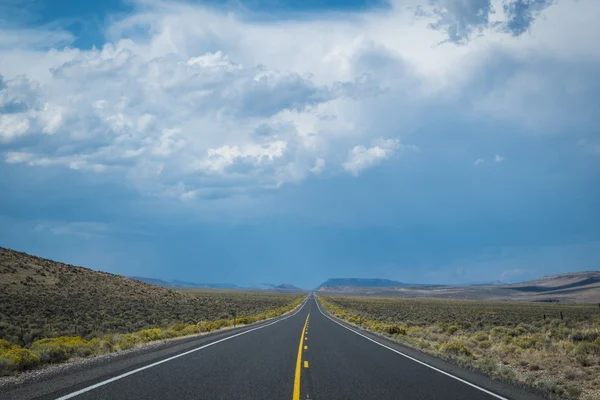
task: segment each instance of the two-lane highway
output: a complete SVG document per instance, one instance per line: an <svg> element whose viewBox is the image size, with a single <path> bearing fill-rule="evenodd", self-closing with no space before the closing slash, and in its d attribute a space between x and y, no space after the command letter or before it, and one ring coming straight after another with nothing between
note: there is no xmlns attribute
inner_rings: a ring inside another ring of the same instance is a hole
<svg viewBox="0 0 600 400"><path fill-rule="evenodd" d="M312 400L439 399L457 400L538 399L534 395L458 368L444 362L409 350L346 326L326 315L311 295L301 308L293 314L256 327L249 327L189 343L180 352L156 359L118 361L109 368L70 372L55 382L39 382L0 393L2 399L158 399L257 399Z"/></svg>

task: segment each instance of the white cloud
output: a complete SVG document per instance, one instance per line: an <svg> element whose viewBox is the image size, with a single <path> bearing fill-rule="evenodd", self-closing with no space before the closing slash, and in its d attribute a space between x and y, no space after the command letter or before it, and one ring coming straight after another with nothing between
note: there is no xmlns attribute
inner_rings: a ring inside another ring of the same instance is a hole
<svg viewBox="0 0 600 400"><path fill-rule="evenodd" d="M400 147L400 143L398 139L390 139L386 140L381 140L375 145L370 147L358 146L353 147L349 154L348 158L342 165L343 169L356 176L362 171L376 165L392 156L396 150Z"/></svg>
<svg viewBox="0 0 600 400"><path fill-rule="evenodd" d="M494 157L494 162L499 163L505 161L505 157L501 156L497 154L495 154Z"/></svg>
<svg viewBox="0 0 600 400"><path fill-rule="evenodd" d="M10 164L17 163L21 163L26 162L30 160L32 156L30 153L24 152L9 152L5 154L5 162Z"/></svg>
<svg viewBox="0 0 600 400"><path fill-rule="evenodd" d="M315 165L309 170L313 173L317 175L321 173L325 169L326 163L324 159L320 158L319 158L315 160Z"/></svg>
<svg viewBox="0 0 600 400"><path fill-rule="evenodd" d="M5 162L22 163L32 166L61 166L83 171L114 172L127 179L144 193L199 196L218 179L233 192L279 186L341 167L354 175L391 157L400 145L394 139L372 142L377 138L409 137L417 130L418 122L432 106L460 112L467 118L492 117L544 133L548 127L573 126L573 115L591 115L586 107L565 108L565 98L579 99L591 89L581 84L580 71L574 71L565 79L556 79L563 71L536 67L558 62L565 69L582 59L595 67L600 61L600 52L594 38L600 29L590 16L598 7L596 0L581 0L575 13L568 0L556 1L531 23L530 32L516 38L491 23L480 23L478 10L457 25L454 14L440 15L425 0L395 1L389 10L291 20L283 24L239 13L226 13L205 7L156 1L139 3L134 13L121 19L112 18L106 28L109 42L99 49L58 48L72 37L58 30L42 42L28 41L14 47L14 30L0 29L0 64L0 141ZM459 29L464 45L445 43L453 26ZM505 24L510 17L503 12L488 15L488 21ZM457 2L444 1L446 9L455 14ZM434 30L430 26L441 18L445 20ZM417 5L423 13L415 17ZM493 0L494 9L503 3ZM34 31L43 35L47 28ZM371 143L370 148L355 144Z"/></svg>
<svg viewBox="0 0 600 400"><path fill-rule="evenodd" d="M475 167L476 166L483 164L485 161L484 159L480 158L478 158L474 163Z"/></svg>

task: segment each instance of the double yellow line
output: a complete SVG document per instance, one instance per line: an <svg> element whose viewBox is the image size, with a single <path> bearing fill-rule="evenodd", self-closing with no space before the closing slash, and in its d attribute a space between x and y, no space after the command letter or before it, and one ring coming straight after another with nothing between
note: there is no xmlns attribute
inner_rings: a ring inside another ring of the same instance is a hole
<svg viewBox="0 0 600 400"><path fill-rule="evenodd" d="M300 383L301 379L302 359L303 346L306 332L310 314L310 312L307 316L302 333L300 339L296 367L295 375L293 396L293 400L300 400ZM309 362L305 361L305 367L308 367L308 363Z"/></svg>

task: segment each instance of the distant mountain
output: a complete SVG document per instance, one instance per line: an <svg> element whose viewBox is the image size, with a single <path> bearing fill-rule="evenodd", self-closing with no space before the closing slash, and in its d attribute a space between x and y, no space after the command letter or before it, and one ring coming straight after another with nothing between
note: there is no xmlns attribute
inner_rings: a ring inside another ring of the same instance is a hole
<svg viewBox="0 0 600 400"><path fill-rule="evenodd" d="M143 282L168 288L203 288L226 289L255 290L285 292L300 292L305 291L290 284L282 284L278 285L267 283L263 283L255 286L249 287L238 286L238 285L227 283L196 283L176 280L168 281L155 278L137 277L134 276L129 278Z"/></svg>
<svg viewBox="0 0 600 400"><path fill-rule="evenodd" d="M507 283L500 281L490 281L488 282L471 282L465 285L466 284L460 285L453 285L456 286L491 286L504 285Z"/></svg>
<svg viewBox="0 0 600 400"><path fill-rule="evenodd" d="M241 288L240 286L234 284L226 283L194 283L182 281L174 280L171 282L178 287L185 287L208 288L228 288L232 289Z"/></svg>
<svg viewBox="0 0 600 400"><path fill-rule="evenodd" d="M160 280L162 279L150 278L133 276L129 278L143 282L159 286L170 288L218 288L237 289L241 289L241 287L233 284L225 283L197 283L174 280L170 281Z"/></svg>
<svg viewBox="0 0 600 400"><path fill-rule="evenodd" d="M336 294L370 296L392 296L415 298L468 299L475 300L522 301L600 304L600 271L584 271L548 276L535 280L512 284L507 284L499 281L483 283L473 283L460 285L420 285L408 284L382 279L331 279L322 284L316 291L326 294Z"/></svg>
<svg viewBox="0 0 600 400"><path fill-rule="evenodd" d="M287 284L282 284L274 287L273 290L280 292L303 292L304 290L294 286L295 285Z"/></svg>
<svg viewBox="0 0 600 400"><path fill-rule="evenodd" d="M249 288L252 288L250 289L267 290L274 290L277 285L269 283L260 283L262 284L255 285Z"/></svg>
<svg viewBox="0 0 600 400"><path fill-rule="evenodd" d="M404 283L397 281L386 279L382 279L354 278L330 278L319 286L320 288L327 287L341 287L345 286L356 287L391 287L412 286L416 286L418 285Z"/></svg>

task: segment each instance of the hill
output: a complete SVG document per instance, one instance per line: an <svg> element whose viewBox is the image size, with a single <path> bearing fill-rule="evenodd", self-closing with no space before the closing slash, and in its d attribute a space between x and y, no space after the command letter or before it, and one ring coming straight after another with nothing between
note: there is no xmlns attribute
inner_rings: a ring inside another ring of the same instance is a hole
<svg viewBox="0 0 600 400"><path fill-rule="evenodd" d="M304 292L304 290L290 284L282 284L274 287L273 290L279 292L291 292L289 293L296 292Z"/></svg>
<svg viewBox="0 0 600 400"><path fill-rule="evenodd" d="M539 279L515 284L507 284L497 283L462 286L446 286L408 285L383 286L361 285L361 281L337 279L333 282L350 282L358 284L340 286L324 284L319 287L318 292L333 294L348 294L374 296L393 296L419 298L440 298L486 300L508 300L546 302L577 303L600 303L600 271L584 271L543 277Z"/></svg>
<svg viewBox="0 0 600 400"><path fill-rule="evenodd" d="M0 335L0 339L25 346L39 338L61 336L81 336L87 339L110 332L131 332L152 327L165 327L178 322L193 323L203 320L229 319L235 310L238 317L254 315L291 303L297 296L278 293L195 291L184 292L158 286L117 275L65 264L0 247Z"/></svg>
<svg viewBox="0 0 600 400"><path fill-rule="evenodd" d="M162 279L150 278L133 276L129 278L139 281L168 288L175 288L188 289L192 288L219 289L255 290L263 291L286 292L302 292L305 291L290 284L282 284L278 285L266 283L250 287L245 287L227 283L197 283L174 280L170 281L160 280Z"/></svg>
<svg viewBox="0 0 600 400"><path fill-rule="evenodd" d="M350 287L354 286L365 287L394 287L407 286L407 284L400 282L392 280L386 279L377 279L355 278L330 278L319 286L320 288L325 287Z"/></svg>
<svg viewBox="0 0 600 400"><path fill-rule="evenodd" d="M241 289L241 287L234 284L224 283L197 283L175 280L170 281L166 281L161 279L133 276L129 277L130 278L139 281L151 284L168 288L212 288L235 289Z"/></svg>

